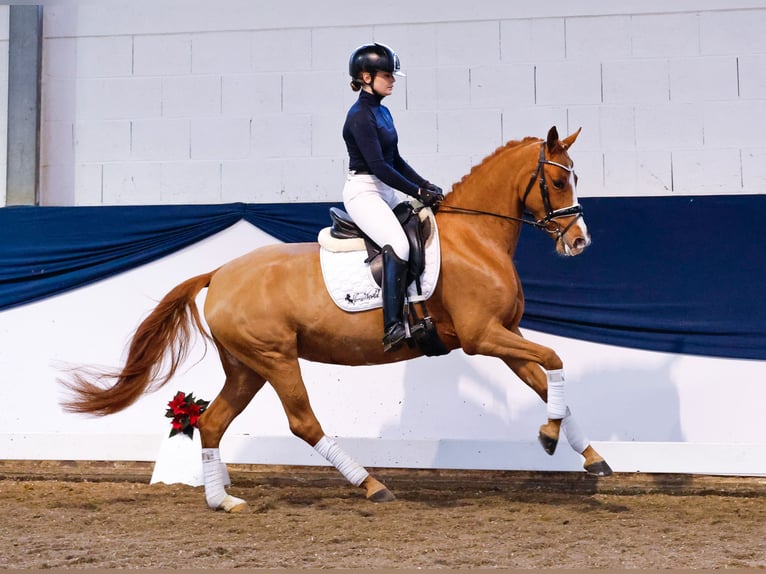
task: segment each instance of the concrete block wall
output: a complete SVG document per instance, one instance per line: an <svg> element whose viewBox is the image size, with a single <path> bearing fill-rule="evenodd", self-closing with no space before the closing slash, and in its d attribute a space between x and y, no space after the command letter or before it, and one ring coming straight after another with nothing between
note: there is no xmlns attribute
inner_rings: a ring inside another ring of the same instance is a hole
<svg viewBox="0 0 766 574"><path fill-rule="evenodd" d="M359 44L374 40L389 44L398 51L406 74L387 101L400 131L400 151L420 173L447 188L504 141L531 135L543 137L552 124L563 134L584 128L572 153L580 178L580 196L762 193L766 183L766 33L766 0L577 1L553 0L538 6L491 0L475 4L450 0L393 1L383 10L378 3L360 0L352 11L340 0L319 3L295 0L275 6L264 0L111 0L104 2L52 3L45 7L41 198L46 205L319 201L339 201L347 163L341 130L346 111L357 96L349 89L346 69L349 53Z"/></svg>
<svg viewBox="0 0 766 574"><path fill-rule="evenodd" d="M0 207L6 206L6 192L7 144L7 121L8 99L8 74L9 70L8 61L9 37L9 15L10 11L8 6L0 6Z"/></svg>

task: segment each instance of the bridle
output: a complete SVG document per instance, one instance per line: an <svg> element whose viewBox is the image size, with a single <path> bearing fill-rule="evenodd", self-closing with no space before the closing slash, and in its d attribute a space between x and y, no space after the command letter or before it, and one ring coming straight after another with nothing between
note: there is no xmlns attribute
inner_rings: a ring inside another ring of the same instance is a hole
<svg viewBox="0 0 766 574"><path fill-rule="evenodd" d="M445 205L439 206L439 211L443 213L459 213L490 216L531 225L536 228L547 232L555 236L556 241L563 240L565 234L583 215L583 207L579 204L555 210L551 207L550 194L546 179L544 165L551 165L563 169L570 174L574 174L574 169L546 159L545 154L546 142L541 142L537 168L530 179L522 199L522 204L526 204L526 200L539 176L539 187L546 215L538 220L528 218L526 213L521 218L484 211ZM576 216L563 229L555 220L560 218Z"/></svg>

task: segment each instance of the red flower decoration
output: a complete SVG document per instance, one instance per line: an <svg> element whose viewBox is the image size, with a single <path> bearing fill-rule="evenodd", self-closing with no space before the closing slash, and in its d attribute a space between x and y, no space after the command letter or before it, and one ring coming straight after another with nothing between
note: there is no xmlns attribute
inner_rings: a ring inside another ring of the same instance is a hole
<svg viewBox="0 0 766 574"><path fill-rule="evenodd" d="M198 427L199 419L201 415L206 409L210 402L194 398L193 393L186 394L179 391L169 403L166 411L165 416L172 419L170 437L180 433L184 434L190 438L193 438L194 428Z"/></svg>

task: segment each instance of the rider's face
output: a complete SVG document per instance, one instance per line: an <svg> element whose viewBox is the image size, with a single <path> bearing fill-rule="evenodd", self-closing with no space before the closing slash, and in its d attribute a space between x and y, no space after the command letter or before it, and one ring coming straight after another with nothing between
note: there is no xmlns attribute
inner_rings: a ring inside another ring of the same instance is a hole
<svg viewBox="0 0 766 574"><path fill-rule="evenodd" d="M374 93L383 96L391 95L396 78L393 73L382 71L377 72L373 83ZM367 87L372 79L372 75L366 72L363 75L363 79Z"/></svg>

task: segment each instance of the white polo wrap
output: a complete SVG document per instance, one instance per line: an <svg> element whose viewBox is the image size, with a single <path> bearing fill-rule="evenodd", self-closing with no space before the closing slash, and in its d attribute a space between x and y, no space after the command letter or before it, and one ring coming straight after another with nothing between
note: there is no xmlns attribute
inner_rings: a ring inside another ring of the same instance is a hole
<svg viewBox="0 0 766 574"><path fill-rule="evenodd" d="M313 447L316 451L337 468L337 469L349 482L355 486L360 486L369 475L365 468L360 465L341 449L333 439L323 436L321 440Z"/></svg>
<svg viewBox="0 0 766 574"><path fill-rule="evenodd" d="M548 391L547 396L547 416L551 419L563 419L567 413L567 407L565 398L564 387L565 380L563 368L556 370L551 370L546 372L547 376Z"/></svg>
<svg viewBox="0 0 766 574"><path fill-rule="evenodd" d="M206 500L209 507L214 509L220 507L227 495L224 488L224 479L221 466L220 452L218 448L202 448L202 454L203 474Z"/></svg>
<svg viewBox="0 0 766 574"><path fill-rule="evenodd" d="M568 442L574 451L580 454L587 448L590 443L589 439L585 435L578 423L574 419L568 407L567 409L567 415L562 419L561 427Z"/></svg>

